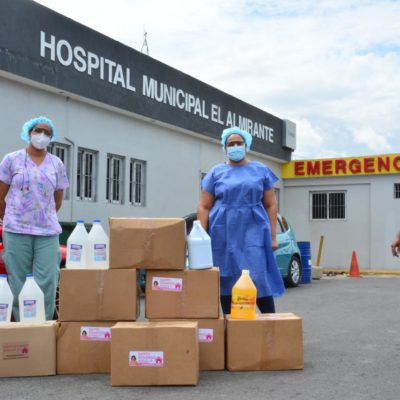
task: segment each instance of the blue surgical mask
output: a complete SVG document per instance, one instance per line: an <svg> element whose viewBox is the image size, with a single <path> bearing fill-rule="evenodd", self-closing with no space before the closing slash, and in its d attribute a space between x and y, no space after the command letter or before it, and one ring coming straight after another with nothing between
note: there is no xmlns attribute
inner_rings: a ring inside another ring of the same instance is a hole
<svg viewBox="0 0 400 400"><path fill-rule="evenodd" d="M233 161L238 162L244 159L246 151L245 150L245 145L239 146L235 145L237 146L227 147L227 155L229 159L229 160Z"/></svg>

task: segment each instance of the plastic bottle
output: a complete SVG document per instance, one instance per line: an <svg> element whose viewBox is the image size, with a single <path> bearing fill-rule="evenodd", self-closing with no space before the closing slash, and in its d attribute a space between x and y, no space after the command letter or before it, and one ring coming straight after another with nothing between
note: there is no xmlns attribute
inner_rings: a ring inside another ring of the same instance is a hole
<svg viewBox="0 0 400 400"><path fill-rule="evenodd" d="M101 225L100 220L93 220L93 224L91 229L87 237L86 242L87 266L88 268L107 269L109 268L109 239L107 235Z"/></svg>
<svg viewBox="0 0 400 400"><path fill-rule="evenodd" d="M84 220L78 220L76 225L74 229L70 235L67 241L67 249L66 268L76 268L74 269L86 268L87 257L86 254L86 243L88 234L84 224Z"/></svg>
<svg viewBox="0 0 400 400"><path fill-rule="evenodd" d="M27 274L25 283L19 295L19 305L20 321L24 323L41 323L46 321L45 313L44 296L42 291L34 279L32 274Z"/></svg>
<svg viewBox="0 0 400 400"><path fill-rule="evenodd" d="M198 220L194 220L193 227L187 238L189 261L189 269L202 269L211 268L213 265L212 250L211 243L211 239Z"/></svg>
<svg viewBox="0 0 400 400"><path fill-rule="evenodd" d="M251 278L248 270L242 270L241 276L235 284L232 289L231 317L231 319L244 319L248 320L255 319L256 311L256 306L257 290Z"/></svg>
<svg viewBox="0 0 400 400"><path fill-rule="evenodd" d="M7 279L7 275L1 273L0 278L0 324L9 323L11 319L11 315L13 303L13 295L8 283Z"/></svg>

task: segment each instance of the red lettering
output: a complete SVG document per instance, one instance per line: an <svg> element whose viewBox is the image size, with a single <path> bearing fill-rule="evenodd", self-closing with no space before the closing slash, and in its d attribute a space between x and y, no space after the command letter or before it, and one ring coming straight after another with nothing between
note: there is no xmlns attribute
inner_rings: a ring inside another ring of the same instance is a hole
<svg viewBox="0 0 400 400"><path fill-rule="evenodd" d="M322 163L322 174L325 175L332 175L332 160L323 160Z"/></svg>
<svg viewBox="0 0 400 400"><path fill-rule="evenodd" d="M349 169L351 173L357 174L361 172L361 164L359 160L357 159L351 159L349 163Z"/></svg>
<svg viewBox="0 0 400 400"><path fill-rule="evenodd" d="M400 156L396 156L393 160L393 164L394 168L396 171L400 171Z"/></svg>
<svg viewBox="0 0 400 400"><path fill-rule="evenodd" d="M294 164L294 175L297 176L303 176L305 175L304 170L304 162L300 161L296 161Z"/></svg>
<svg viewBox="0 0 400 400"><path fill-rule="evenodd" d="M342 159L338 159L340 160L335 160L335 173L338 174L341 172L343 172L343 174L346 174L346 161Z"/></svg>
<svg viewBox="0 0 400 400"><path fill-rule="evenodd" d="M374 158L364 158L364 172L367 173L373 173L375 172L374 163Z"/></svg>
<svg viewBox="0 0 400 400"><path fill-rule="evenodd" d="M378 161L378 165L377 168L379 172L386 171L384 172L389 172L390 170L390 158L388 157L384 157L386 158L379 157L377 161Z"/></svg>
<svg viewBox="0 0 400 400"><path fill-rule="evenodd" d="M308 161L307 164L307 175L319 175L320 173L320 161L315 161L314 165L313 166L313 161Z"/></svg>

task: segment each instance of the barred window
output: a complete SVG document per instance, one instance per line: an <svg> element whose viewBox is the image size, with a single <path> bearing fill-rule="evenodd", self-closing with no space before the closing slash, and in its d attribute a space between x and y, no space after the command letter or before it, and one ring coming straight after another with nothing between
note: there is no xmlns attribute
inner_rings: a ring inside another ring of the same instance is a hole
<svg viewBox="0 0 400 400"><path fill-rule="evenodd" d="M106 194L106 198L109 202L119 204L123 204L123 193L124 183L123 179L124 175L124 157L108 154L107 159L107 171Z"/></svg>
<svg viewBox="0 0 400 400"><path fill-rule="evenodd" d="M97 165L97 153L96 151L80 148L78 148L77 171L77 183L76 190L77 188L76 196L78 199L88 201L96 201L96 187Z"/></svg>
<svg viewBox="0 0 400 400"><path fill-rule="evenodd" d="M395 183L394 186L394 197L395 199L399 199L400 197L400 183Z"/></svg>
<svg viewBox="0 0 400 400"><path fill-rule="evenodd" d="M312 219L345 219L345 192L315 192L311 194L311 205Z"/></svg>
<svg viewBox="0 0 400 400"><path fill-rule="evenodd" d="M131 159L130 164L130 175L129 196L129 200L132 205L139 206L145 206L145 199L146 177L146 162L141 160Z"/></svg>
<svg viewBox="0 0 400 400"><path fill-rule="evenodd" d="M70 157L70 146L63 144L55 142L51 142L48 148L49 153L50 153L60 158L64 165L66 170L67 176L69 178L70 165L69 161ZM64 199L69 199L69 188L68 188L64 190Z"/></svg>

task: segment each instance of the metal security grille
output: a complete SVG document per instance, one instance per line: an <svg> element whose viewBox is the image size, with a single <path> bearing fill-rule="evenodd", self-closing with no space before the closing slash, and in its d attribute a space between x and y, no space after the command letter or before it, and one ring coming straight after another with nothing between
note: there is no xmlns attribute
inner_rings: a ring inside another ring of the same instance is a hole
<svg viewBox="0 0 400 400"><path fill-rule="evenodd" d="M399 199L400 197L400 183L395 183L394 186L394 197L395 199Z"/></svg>
<svg viewBox="0 0 400 400"><path fill-rule="evenodd" d="M96 169L97 154L95 151L78 148L77 173L77 198L88 201L95 201L95 186Z"/></svg>
<svg viewBox="0 0 400 400"><path fill-rule="evenodd" d="M146 162L141 160L131 159L130 164L130 177L129 196L129 200L132 205L139 206L145 206L145 196Z"/></svg>
<svg viewBox="0 0 400 400"><path fill-rule="evenodd" d="M110 202L118 204L122 204L123 200L123 193L124 161L124 157L109 154L107 157L107 172L106 195L106 199Z"/></svg>
<svg viewBox="0 0 400 400"><path fill-rule="evenodd" d="M68 178L69 178L69 172L70 168L69 159L69 146L55 142L54 142L49 145L48 149L49 153L50 153L60 158L63 163L65 167ZM69 199L69 190L68 188L64 190L64 199Z"/></svg>
<svg viewBox="0 0 400 400"><path fill-rule="evenodd" d="M312 202L311 207L312 219L345 219L345 192L320 192L316 193L311 193L311 200Z"/></svg>

